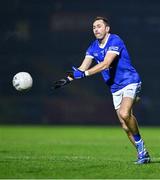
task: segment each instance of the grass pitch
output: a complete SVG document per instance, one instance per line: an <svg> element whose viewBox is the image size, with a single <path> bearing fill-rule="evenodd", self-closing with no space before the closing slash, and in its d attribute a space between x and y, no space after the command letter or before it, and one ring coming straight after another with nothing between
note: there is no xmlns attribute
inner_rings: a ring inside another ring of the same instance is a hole
<svg viewBox="0 0 160 180"><path fill-rule="evenodd" d="M107 179L111 178L136 179L134 178L141 179L149 178L147 179L160 178L159 170L160 170L160 128L141 128L141 132L145 140L148 149L152 158L152 163L144 165L136 165L133 163L136 158L136 152L134 148L128 140L125 134L120 127L64 127L60 127L52 126L48 127L36 126L0 126L0 178L21 178L31 179L45 178L65 179L69 178L77 179L81 178L86 179Z"/></svg>

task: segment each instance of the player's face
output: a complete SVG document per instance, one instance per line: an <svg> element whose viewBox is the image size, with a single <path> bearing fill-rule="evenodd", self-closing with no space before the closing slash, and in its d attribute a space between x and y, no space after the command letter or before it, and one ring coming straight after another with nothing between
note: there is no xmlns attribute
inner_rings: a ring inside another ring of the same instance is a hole
<svg viewBox="0 0 160 180"><path fill-rule="evenodd" d="M107 36L105 35L109 33L109 26L106 26L106 25L103 20L96 20L93 24L93 32L95 36L98 40L102 40Z"/></svg>

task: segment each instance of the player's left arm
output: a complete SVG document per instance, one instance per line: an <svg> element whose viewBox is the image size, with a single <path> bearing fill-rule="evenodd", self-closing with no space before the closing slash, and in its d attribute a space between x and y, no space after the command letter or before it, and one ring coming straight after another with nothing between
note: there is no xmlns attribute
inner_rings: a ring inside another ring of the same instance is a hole
<svg viewBox="0 0 160 180"><path fill-rule="evenodd" d="M105 57L103 61L96 65L91 68L88 67L91 65L91 59L87 59L87 57L83 62L79 68L72 67L73 71L70 72L68 76L68 77L61 79L60 80L55 82L54 85L54 89L56 89L62 87L67 84L68 84L74 79L80 79L86 77L84 76L88 76L93 75L102 71L108 68L109 68L112 63L116 58L118 55L116 53L112 52L108 52Z"/></svg>
<svg viewBox="0 0 160 180"><path fill-rule="evenodd" d="M93 75L102 71L108 68L109 68L112 63L117 57L118 55L116 53L112 52L108 52L105 57L104 59L105 60L96 65L86 71L85 70L85 75L88 76Z"/></svg>
<svg viewBox="0 0 160 180"><path fill-rule="evenodd" d="M93 75L102 71L109 68L114 60L119 56L121 52L124 45L122 40L121 40L118 36L114 38L110 44L110 45L108 49L103 61L96 65L84 71L80 71L79 69L74 67L72 68L73 70L73 79L79 79L84 77L87 76ZM93 52L91 50L91 56Z"/></svg>
<svg viewBox="0 0 160 180"><path fill-rule="evenodd" d="M112 63L116 58L118 55L117 53L112 51L113 52L109 51L106 55L104 59L105 60L96 65L91 68L88 69L84 71L82 71L78 68L74 67L72 67L72 71L71 72L70 77L72 77L72 79L80 79L86 77L84 76L88 76L93 75L102 71L108 68L109 68Z"/></svg>

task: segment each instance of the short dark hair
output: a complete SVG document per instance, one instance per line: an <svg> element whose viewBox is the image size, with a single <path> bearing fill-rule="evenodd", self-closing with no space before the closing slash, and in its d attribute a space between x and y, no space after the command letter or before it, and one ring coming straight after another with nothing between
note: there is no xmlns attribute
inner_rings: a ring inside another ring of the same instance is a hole
<svg viewBox="0 0 160 180"><path fill-rule="evenodd" d="M99 16L98 16L94 19L93 23L98 20L103 20L106 25L106 26L110 26L109 20L105 17Z"/></svg>

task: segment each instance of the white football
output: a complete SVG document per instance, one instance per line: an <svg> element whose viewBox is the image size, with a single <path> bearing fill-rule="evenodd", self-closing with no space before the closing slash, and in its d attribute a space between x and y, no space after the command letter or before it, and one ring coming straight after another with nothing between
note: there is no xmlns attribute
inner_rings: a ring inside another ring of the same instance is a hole
<svg viewBox="0 0 160 180"><path fill-rule="evenodd" d="M16 74L13 78L12 83L15 89L19 91L24 91L28 90L32 87L33 83L33 80L31 76L28 72L20 72Z"/></svg>

